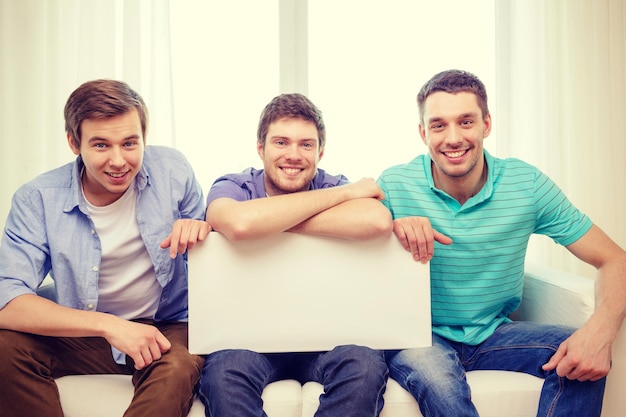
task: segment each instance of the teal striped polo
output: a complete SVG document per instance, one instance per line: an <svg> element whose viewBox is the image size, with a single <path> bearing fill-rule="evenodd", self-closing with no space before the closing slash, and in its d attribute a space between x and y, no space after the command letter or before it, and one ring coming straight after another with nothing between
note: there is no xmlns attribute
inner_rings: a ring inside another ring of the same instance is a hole
<svg viewBox="0 0 626 417"><path fill-rule="evenodd" d="M517 159L497 159L484 150L488 169L488 179L481 191L461 206L456 200L434 186L429 155L421 155L406 164L391 167L383 172L377 181L387 197L383 202L390 210L394 219L412 216L428 217L434 229L452 238L454 242L448 246L435 243L435 253L430 265L433 332L448 339L469 344L478 344L490 336L498 325L508 320L508 315L518 307L521 299L523 287L524 260L530 236L534 233L547 235L560 245L569 245L582 237L592 226L591 220L572 205L555 183L537 168Z"/></svg>

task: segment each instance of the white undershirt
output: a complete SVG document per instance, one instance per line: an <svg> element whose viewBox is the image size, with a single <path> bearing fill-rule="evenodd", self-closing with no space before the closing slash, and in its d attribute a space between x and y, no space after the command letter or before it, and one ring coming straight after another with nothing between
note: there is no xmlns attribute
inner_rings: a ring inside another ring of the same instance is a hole
<svg viewBox="0 0 626 417"><path fill-rule="evenodd" d="M137 225L135 208L136 202L136 191L132 185L123 196L111 204L103 207L94 206L88 203L88 211L93 221L102 245L102 257L98 282L99 290L97 311L110 313L125 319L152 318L156 312L158 306L162 288L156 279L153 264L143 242Z"/></svg>

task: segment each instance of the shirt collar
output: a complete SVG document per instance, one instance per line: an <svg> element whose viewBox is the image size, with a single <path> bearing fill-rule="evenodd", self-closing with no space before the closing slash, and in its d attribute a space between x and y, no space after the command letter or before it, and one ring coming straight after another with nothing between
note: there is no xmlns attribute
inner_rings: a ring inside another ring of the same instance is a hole
<svg viewBox="0 0 626 417"><path fill-rule="evenodd" d="M73 164L70 185L70 193L69 193L64 206L64 212L70 212L77 207L85 214L87 214L87 203L83 195L82 190L81 176L84 169L84 163L80 154L75 160ZM149 183L149 175L144 162L134 182L139 194Z"/></svg>

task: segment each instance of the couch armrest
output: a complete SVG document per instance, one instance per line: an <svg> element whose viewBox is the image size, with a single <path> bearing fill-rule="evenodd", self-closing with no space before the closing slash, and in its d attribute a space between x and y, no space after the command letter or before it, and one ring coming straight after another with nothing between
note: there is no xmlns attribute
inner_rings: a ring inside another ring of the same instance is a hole
<svg viewBox="0 0 626 417"><path fill-rule="evenodd" d="M525 267L525 276L523 300L518 310L510 316L515 320L524 320L547 324L560 324L578 328L584 324L593 311L595 303L594 298L594 281L581 276L545 266L527 263Z"/></svg>
<svg viewBox="0 0 626 417"><path fill-rule="evenodd" d="M578 328L583 325L594 309L594 280L541 265L526 263L525 268L525 278L523 299L519 309L511 317L515 320L525 320L549 324L562 324ZM602 417L620 417L626 409L626 397L623 393L623 388L626 384L626 326L622 325L613 346L612 359L612 368L607 378L607 383L603 405Z"/></svg>

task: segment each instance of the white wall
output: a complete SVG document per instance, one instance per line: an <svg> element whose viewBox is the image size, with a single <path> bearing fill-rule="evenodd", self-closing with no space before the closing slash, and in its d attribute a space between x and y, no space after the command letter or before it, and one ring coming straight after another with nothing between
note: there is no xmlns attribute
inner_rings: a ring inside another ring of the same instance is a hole
<svg viewBox="0 0 626 417"><path fill-rule="evenodd" d="M322 111L327 127L327 147L319 167L335 174L342 173L354 180L366 176L377 177L384 168L403 162L426 150L419 137L416 96L421 85L437 72L454 67L472 70L483 79L490 91L495 91L494 3L487 1L445 0L436 2L405 0L375 1L347 0L311 0L308 7L308 58L307 94ZM217 176L252 166L261 167L255 145L258 118L265 104L282 91L279 76L279 42L278 2L269 0L243 1L248 12L241 14L241 3L213 2L201 0L172 3L172 42L176 128L176 145L188 155L206 190ZM469 18L472 22L472 31L463 31L461 45L457 28L465 27ZM486 142L488 147L495 148L495 135ZM429 18L440 14L445 9L445 20ZM492 97L492 108L495 114L495 93ZM438 53L432 54L433 42Z"/></svg>

